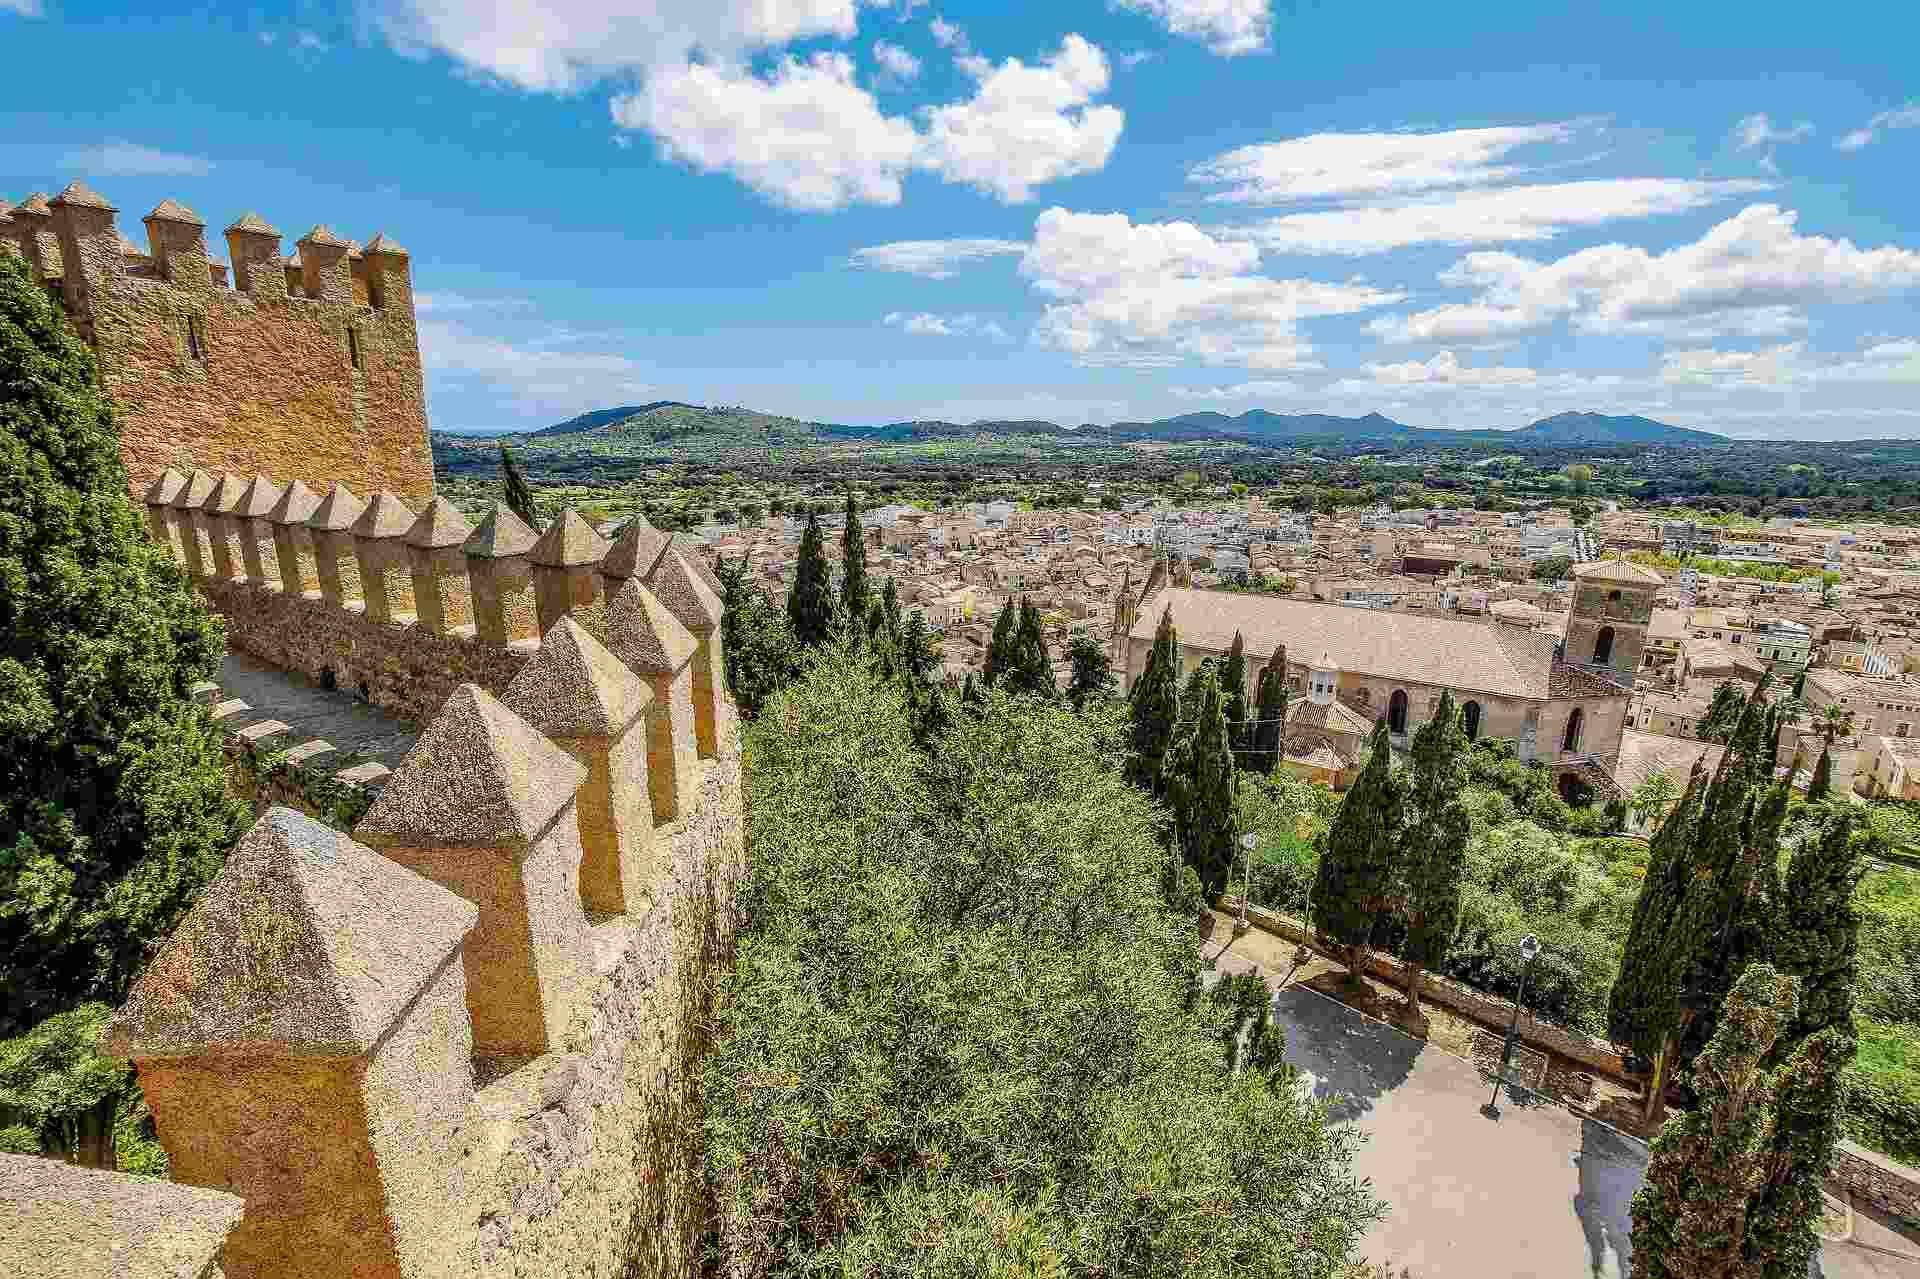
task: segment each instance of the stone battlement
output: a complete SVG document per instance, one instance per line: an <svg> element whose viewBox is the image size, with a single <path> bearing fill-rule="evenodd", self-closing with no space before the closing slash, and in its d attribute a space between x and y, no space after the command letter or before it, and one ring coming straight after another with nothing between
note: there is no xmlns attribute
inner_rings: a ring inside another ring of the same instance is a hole
<svg viewBox="0 0 1920 1279"><path fill-rule="evenodd" d="M418 512L389 491L364 500L340 482L322 498L297 479L282 488L265 476L181 474L168 468L144 494L150 532L170 548L226 623L232 647L326 685L350 689L399 717L424 723L460 683L473 682L500 696L560 619L570 618L649 682L655 696L649 730L657 750L680 763L654 774L656 815L664 819L676 812L694 760L714 758L732 716L719 645L722 586L698 552L636 516L610 542L569 509L541 536L499 504L474 528L447 500L436 497Z"/></svg>
<svg viewBox="0 0 1920 1279"><path fill-rule="evenodd" d="M204 221L184 204L167 199L145 216L145 252L116 227L118 208L77 181L54 198L36 192L15 203L0 199L0 252L17 252L96 352L103 386L121 411L122 452L136 494L169 466L272 473L317 482L321 476L424 501L434 493L409 253L378 233L362 245L318 224L297 241L297 254L282 255L282 233L256 214L243 215L223 231L231 266L209 257Z"/></svg>
<svg viewBox="0 0 1920 1279"><path fill-rule="evenodd" d="M702 994L730 946L731 896L744 864L738 741L730 704L710 709L711 751L697 751L690 668L697 648L719 657L717 634L694 640L663 602L680 574L697 596L704 586L664 541L651 569L661 595L634 577L590 611L569 564L533 564L561 574L536 586L538 616L561 608L497 696L471 681L455 687L349 836L285 807L259 818L138 981L107 1029L103 1051L133 1061L177 1182L226 1194L178 1201L189 1216L156 1244L143 1235L100 1240L111 1224L75 1231L54 1195L0 1246L0 1268L12 1273L89 1273L83 1259L113 1254L139 1274L143 1249L214 1238L224 1276L613 1276L691 1274L701 1180L697 1145L684 1132L706 1017ZM398 502L377 494L359 579L374 584L364 611L396 604L409 560L380 548ZM120 1195L133 1222L155 1196L102 1173L101 1203ZM196 546L202 524L156 515ZM556 542L578 547L577 515L558 524ZM445 509L404 521L447 532ZM289 543L287 580L303 580L298 549ZM35 1170L0 1165L6 1176L35 1180ZM600 621L603 644L581 617Z"/></svg>

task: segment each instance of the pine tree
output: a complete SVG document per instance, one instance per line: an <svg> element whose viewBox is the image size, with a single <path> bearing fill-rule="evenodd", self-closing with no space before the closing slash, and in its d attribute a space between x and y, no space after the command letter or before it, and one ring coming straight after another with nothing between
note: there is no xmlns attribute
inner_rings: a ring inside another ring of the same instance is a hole
<svg viewBox="0 0 1920 1279"><path fill-rule="evenodd" d="M1406 966L1407 1017L1419 1020L1422 974L1443 962L1458 925L1470 821L1462 795L1465 788L1464 754L1468 747L1450 692L1443 692L1434 714L1415 734L1411 744L1407 789L1407 822L1404 842L1405 890L1400 902L1408 930L1401 954Z"/></svg>
<svg viewBox="0 0 1920 1279"><path fill-rule="evenodd" d="M852 625L858 626L866 619L871 601L866 568L865 545L859 507L855 494L849 488L845 505L845 524L842 536L842 568L841 609Z"/></svg>
<svg viewBox="0 0 1920 1279"><path fill-rule="evenodd" d="M1634 1279L1755 1279L1759 1271L1747 1254L1748 1218L1753 1200L1767 1182L1772 1153L1775 1081L1763 1064L1795 1014L1795 982L1768 965L1751 965L1729 996L1722 1025L1694 1067L1700 1105L1668 1123L1652 1143L1644 1184L1632 1200Z"/></svg>
<svg viewBox="0 0 1920 1279"><path fill-rule="evenodd" d="M1012 651L1012 663L1009 670L1011 691L1051 699L1059 694L1045 640L1039 610L1022 596L1019 619Z"/></svg>
<svg viewBox="0 0 1920 1279"><path fill-rule="evenodd" d="M1812 775L1806 795L1808 803L1818 803L1828 799L1831 791L1832 765L1829 747L1824 743Z"/></svg>
<svg viewBox="0 0 1920 1279"><path fill-rule="evenodd" d="M1072 671L1066 695L1076 710L1084 710L1089 700L1109 698L1115 694L1117 686L1107 651L1085 629L1076 629L1069 642L1069 655Z"/></svg>
<svg viewBox="0 0 1920 1279"><path fill-rule="evenodd" d="M1199 875L1210 899L1228 888L1237 845L1234 818L1236 777L1222 691L1212 668L1203 666L1198 674L1199 684L1194 697L1194 724L1165 756L1166 786L1183 854Z"/></svg>
<svg viewBox="0 0 1920 1279"><path fill-rule="evenodd" d="M1369 757L1354 785L1347 792L1325 836L1325 846L1312 892L1312 922L1319 934L1347 949L1350 972L1355 981L1366 973L1375 926L1398 886L1397 852L1401 846L1404 806L1400 781L1393 773L1387 724L1384 718L1377 722L1369 744Z"/></svg>
<svg viewBox="0 0 1920 1279"><path fill-rule="evenodd" d="M1236 631L1227 656L1220 669L1220 680L1231 738L1237 747L1246 744L1246 725L1248 718L1248 705L1247 668L1244 636Z"/></svg>
<svg viewBox="0 0 1920 1279"><path fill-rule="evenodd" d="M1163 611L1142 675L1135 683L1130 695L1131 747L1130 769L1136 784L1158 796L1164 795L1163 762L1172 742L1179 714L1177 675L1180 658L1177 635L1168 609Z"/></svg>
<svg viewBox="0 0 1920 1279"><path fill-rule="evenodd" d="M811 649L826 643L834 632L835 608L822 533L816 516L809 514L801 541L793 585L788 596L786 608L789 625L800 647Z"/></svg>
<svg viewBox="0 0 1920 1279"><path fill-rule="evenodd" d="M92 1000L118 1006L133 978L221 865L246 820L246 810L228 795L222 736L188 690L219 671L225 639L166 548L150 540L143 513L131 505L112 406L96 382L94 356L17 256L0 250L0 1035L10 1036Z"/></svg>
<svg viewBox="0 0 1920 1279"><path fill-rule="evenodd" d="M1019 622L1019 610L1010 596L997 618L984 658L981 682L992 688L1011 667L1015 660L1016 635Z"/></svg>
<svg viewBox="0 0 1920 1279"><path fill-rule="evenodd" d="M532 530L537 533L543 530L544 526L539 516L533 494L513 458L507 446L503 444L500 453L502 500L514 514Z"/></svg>

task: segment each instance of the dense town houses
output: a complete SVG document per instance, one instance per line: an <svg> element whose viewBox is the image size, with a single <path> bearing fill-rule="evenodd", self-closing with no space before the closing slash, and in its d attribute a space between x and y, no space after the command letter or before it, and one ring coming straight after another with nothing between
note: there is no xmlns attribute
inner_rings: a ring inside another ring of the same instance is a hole
<svg viewBox="0 0 1920 1279"><path fill-rule="evenodd" d="M1836 789L1893 794L1920 773L1899 743L1920 735L1920 707L1910 675L1920 664L1920 534L1875 524L1838 528L1784 520L1732 529L1607 509L1580 526L1571 511L1359 510L1332 517L1293 511L1262 499L1214 494L1207 505L1154 500L1082 509L1029 509L1003 500L936 509L880 504L860 512L870 575L895 578L903 604L939 634L946 671L958 680L980 669L994 619L1009 600L1027 597L1041 610L1059 679L1067 679L1067 641L1081 629L1108 647L1122 680L1130 682L1162 611L1172 609L1189 662L1223 654L1240 631L1256 674L1284 643L1292 698L1285 731L1287 767L1343 788L1366 734L1381 717L1412 732L1443 688L1473 715L1476 736L1509 739L1520 754L1610 795L1628 794L1648 773L1698 756L1700 725L1721 684L1798 695L1801 709L1780 743L1779 769L1805 780L1830 737ZM805 518L785 514L695 530L708 554L750 563L754 582L777 598L790 587ZM1829 700L1854 714L1843 731L1821 730L1815 719ZM837 559L844 515L820 514L830 559Z"/></svg>

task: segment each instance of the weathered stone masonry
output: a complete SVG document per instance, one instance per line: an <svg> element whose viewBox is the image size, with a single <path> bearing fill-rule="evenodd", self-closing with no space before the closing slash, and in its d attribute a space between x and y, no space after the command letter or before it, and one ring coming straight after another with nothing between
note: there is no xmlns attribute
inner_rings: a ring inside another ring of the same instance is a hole
<svg viewBox="0 0 1920 1279"><path fill-rule="evenodd" d="M364 492L387 490L422 503L434 494L409 255L381 234L361 246L318 224L297 242L297 255L281 255L281 232L253 213L238 219L223 232L233 269L210 259L201 218L179 202L165 200L144 218L149 251L131 245L116 227L116 207L78 181L52 200L37 192L15 205L0 200L0 252L18 252L96 351L102 384L119 409L122 450L134 494L142 493L167 466L345 481Z"/></svg>

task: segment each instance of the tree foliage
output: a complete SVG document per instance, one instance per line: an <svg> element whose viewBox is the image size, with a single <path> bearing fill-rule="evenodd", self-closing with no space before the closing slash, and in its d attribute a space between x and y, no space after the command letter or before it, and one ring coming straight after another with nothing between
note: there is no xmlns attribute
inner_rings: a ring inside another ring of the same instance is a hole
<svg viewBox="0 0 1920 1279"><path fill-rule="evenodd" d="M1422 973L1444 962L1459 922L1462 887L1471 822L1463 797L1464 781L1463 757L1468 748L1450 692L1443 692L1432 716L1413 736L1407 773L1403 866L1404 890L1400 896L1400 911L1407 930L1399 952L1406 962L1408 1010L1417 1015Z"/></svg>
<svg viewBox="0 0 1920 1279"><path fill-rule="evenodd" d="M801 647L811 649L826 643L833 635L835 624L835 603L831 588L831 576L824 549L823 536L816 516L809 514L803 533L796 564L795 577L786 602L787 621L795 639Z"/></svg>
<svg viewBox="0 0 1920 1279"><path fill-rule="evenodd" d="M1068 655L1071 665L1071 674L1066 695L1076 710L1081 709L1091 700L1112 698L1117 692L1117 682L1107 650L1084 629L1076 629L1070 638Z"/></svg>
<svg viewBox="0 0 1920 1279"><path fill-rule="evenodd" d="M730 564L724 557L717 558L716 571L724 587L721 633L723 657L728 686L743 717L753 719L778 689L797 675L802 667L802 653L785 615L768 602L763 593L747 581L748 564L744 556Z"/></svg>
<svg viewBox="0 0 1920 1279"><path fill-rule="evenodd" d="M1182 726L1165 758L1165 789L1175 817L1175 828L1183 856L1196 870L1209 898L1227 890L1237 850L1237 833L1234 827L1236 772L1222 690L1213 667L1204 663L1193 675L1191 695L1182 702Z"/></svg>
<svg viewBox="0 0 1920 1279"><path fill-rule="evenodd" d="M1220 668L1219 678L1231 740L1236 747L1244 745L1246 740L1246 726L1249 715L1249 696L1244 636L1237 630L1227 655Z"/></svg>
<svg viewBox="0 0 1920 1279"><path fill-rule="evenodd" d="M1284 723L1290 699L1290 694L1285 675L1285 649L1283 645L1260 677L1253 723L1248 733L1251 752L1247 757L1249 769L1270 775L1277 770L1284 752Z"/></svg>
<svg viewBox="0 0 1920 1279"><path fill-rule="evenodd" d="M1163 766L1179 717L1178 669L1180 660L1177 635L1168 608L1163 614L1141 676L1136 680L1130 693L1131 767L1135 783L1156 796L1164 794Z"/></svg>
<svg viewBox="0 0 1920 1279"><path fill-rule="evenodd" d="M545 528L539 516L533 493L506 445L502 443L500 453L501 484L502 490L501 499L518 518L537 534Z"/></svg>
<svg viewBox="0 0 1920 1279"><path fill-rule="evenodd" d="M1016 661L1017 632L1020 619L1019 611L1013 598L1009 597L996 619L983 660L981 679L988 687L993 687Z"/></svg>
<svg viewBox="0 0 1920 1279"><path fill-rule="evenodd" d="M1832 766L1830 746L1824 743L1811 776L1806 797L1809 803L1818 803L1828 799L1831 792Z"/></svg>
<svg viewBox="0 0 1920 1279"><path fill-rule="evenodd" d="M1362 973L1382 915L1388 912L1397 883L1404 817L1402 782L1394 773L1387 723L1384 718L1377 722L1370 740L1368 758L1329 827L1312 894L1312 922L1319 934L1351 951L1350 964Z"/></svg>
<svg viewBox="0 0 1920 1279"><path fill-rule="evenodd" d="M842 565L841 608L842 614L857 623L865 622L871 600L866 566L865 543L857 498L850 488L845 502L845 522L842 535Z"/></svg>
<svg viewBox="0 0 1920 1279"><path fill-rule="evenodd" d="M1008 674L1010 691L1050 699L1059 695L1049 652L1045 643L1042 621L1038 609L1023 596L1020 602L1018 623L1014 635Z"/></svg>
<svg viewBox="0 0 1920 1279"><path fill-rule="evenodd" d="M1124 726L1115 710L1076 715L1065 706L987 692L977 714L958 715L929 752L917 751L900 693L833 653L750 729L747 813L752 864L739 900L744 923L702 1089L720 1268L732 1276L916 1273L1082 1276L1164 1274L1342 1279L1378 1206L1351 1170L1351 1132L1333 1128L1257 1066L1235 1078L1222 1051L1220 1010L1191 996L1199 970L1190 915L1176 915L1162 892L1171 863L1158 844L1153 804L1123 779Z"/></svg>

